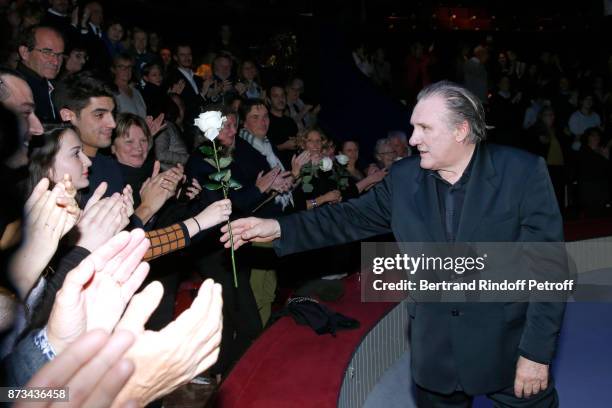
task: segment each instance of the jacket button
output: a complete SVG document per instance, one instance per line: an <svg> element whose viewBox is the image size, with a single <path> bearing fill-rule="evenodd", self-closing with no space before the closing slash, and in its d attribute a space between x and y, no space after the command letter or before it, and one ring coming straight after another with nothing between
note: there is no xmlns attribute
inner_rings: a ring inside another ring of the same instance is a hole
<svg viewBox="0 0 612 408"><path fill-rule="evenodd" d="M453 317L455 317L459 316L460 313L459 312L457 309L452 309L451 313Z"/></svg>

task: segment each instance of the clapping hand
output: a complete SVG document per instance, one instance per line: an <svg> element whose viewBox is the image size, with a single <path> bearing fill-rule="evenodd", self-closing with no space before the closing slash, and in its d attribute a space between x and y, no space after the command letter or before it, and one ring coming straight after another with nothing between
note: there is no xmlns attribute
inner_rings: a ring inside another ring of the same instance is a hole
<svg viewBox="0 0 612 408"><path fill-rule="evenodd" d="M165 128L164 117L164 113L160 113L155 119L151 116L146 116L145 121L152 137L155 137L159 132Z"/></svg>
<svg viewBox="0 0 612 408"><path fill-rule="evenodd" d="M141 228L129 232L123 231L115 236L84 259L76 268L69 272L61 288L57 293L47 326L48 339L58 354L84 333L99 328L111 332L121 317L127 304L135 292L141 285L149 271L149 265L141 261L150 244Z"/></svg>
<svg viewBox="0 0 612 408"><path fill-rule="evenodd" d="M158 282L153 282L132 299L117 329L131 331L136 337L136 341L124 356L135 363L135 372L117 398L116 405L131 399L138 399L139 404L143 406L173 391L210 367L218 358L222 326L222 305L221 286L207 279L199 289L197 296L189 308L176 319L160 331L145 330L144 325L158 305L163 295L163 286Z"/></svg>

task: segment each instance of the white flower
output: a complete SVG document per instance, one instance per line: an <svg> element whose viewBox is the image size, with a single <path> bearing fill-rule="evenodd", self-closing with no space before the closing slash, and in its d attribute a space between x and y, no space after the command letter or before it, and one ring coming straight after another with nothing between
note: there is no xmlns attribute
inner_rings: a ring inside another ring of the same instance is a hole
<svg viewBox="0 0 612 408"><path fill-rule="evenodd" d="M206 138L212 141L217 137L226 119L219 111L209 111L201 114L195 120L194 125L198 127L204 134Z"/></svg>
<svg viewBox="0 0 612 408"><path fill-rule="evenodd" d="M328 157L323 157L319 165L321 170L324 172L330 171L332 169L333 165L333 164L332 160Z"/></svg>
<svg viewBox="0 0 612 408"><path fill-rule="evenodd" d="M336 161L341 165L345 165L348 164L349 161L349 157L343 154L340 154L335 156Z"/></svg>

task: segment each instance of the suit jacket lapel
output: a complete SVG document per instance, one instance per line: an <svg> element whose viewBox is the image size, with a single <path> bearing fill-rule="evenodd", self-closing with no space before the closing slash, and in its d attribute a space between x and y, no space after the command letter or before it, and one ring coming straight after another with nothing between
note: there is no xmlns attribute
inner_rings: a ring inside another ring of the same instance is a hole
<svg viewBox="0 0 612 408"><path fill-rule="evenodd" d="M480 144L475 151L476 156L472 168L472 173L469 178L465 197L462 209L457 235L457 242L469 242L474 230L480 223L481 219L493 202L498 182L489 152L485 144Z"/></svg>
<svg viewBox="0 0 612 408"><path fill-rule="evenodd" d="M421 170L415 181L419 184L415 192L415 200L418 211L425 226L426 230L429 234L434 242L443 242L446 240L439 209L439 201L434 177L430 175L425 171Z"/></svg>

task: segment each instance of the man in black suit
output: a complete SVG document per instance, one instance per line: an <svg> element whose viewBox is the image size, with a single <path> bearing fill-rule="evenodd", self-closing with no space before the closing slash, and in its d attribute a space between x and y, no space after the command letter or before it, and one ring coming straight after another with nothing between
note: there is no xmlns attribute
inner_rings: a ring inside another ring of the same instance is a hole
<svg viewBox="0 0 612 408"><path fill-rule="evenodd" d="M186 107L185 118L185 123L193 123L193 119L200 113L205 103L204 99L201 94L203 82L201 78L195 75L192 69L193 59L191 45L180 43L175 47L173 57L175 65L168 70L166 81L169 88L181 80L185 82L183 90L179 95L184 102Z"/></svg>
<svg viewBox="0 0 612 408"><path fill-rule="evenodd" d="M32 91L36 105L36 114L43 123L52 122L59 122L59 115L52 102L52 95L54 88L52 81L57 77L63 62L64 54L64 40L62 34L54 28L45 26L32 26L25 30L20 36L18 49L21 61L18 65L17 69L25 78Z"/></svg>
<svg viewBox="0 0 612 408"><path fill-rule="evenodd" d="M420 158L410 157L394 164L386 178L367 194L346 202L273 220L250 218L233 221L235 247L249 241L275 241L275 249L280 255L362 239L392 231L398 242L554 242L563 240L562 221L545 163L541 158L515 149L481 143L486 134L484 110L478 98L464 88L448 82L440 82L425 88L419 95L411 119L414 130L409 143L420 151ZM412 371L417 387L418 407L469 407L475 395L485 394L500 407L558 407L557 394L549 374L564 313L565 303L412 303L410 311ZM229 234L221 238L227 244Z"/></svg>

